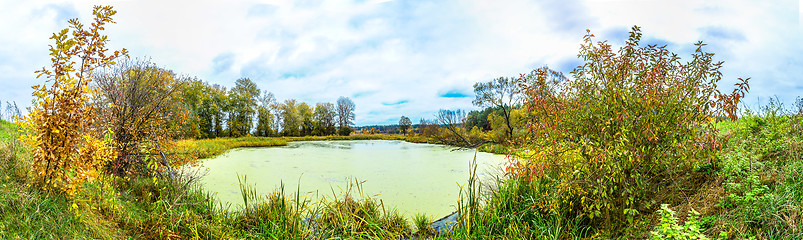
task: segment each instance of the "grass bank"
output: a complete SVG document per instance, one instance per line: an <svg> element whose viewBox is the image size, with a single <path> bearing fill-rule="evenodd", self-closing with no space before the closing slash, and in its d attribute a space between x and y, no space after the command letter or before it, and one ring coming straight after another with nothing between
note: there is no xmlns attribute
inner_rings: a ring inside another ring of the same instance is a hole
<svg viewBox="0 0 803 240"><path fill-rule="evenodd" d="M213 157L222 154L231 149L237 148L258 147L262 147L283 146L287 145L287 140L277 138L255 137L241 137L239 138L225 138L203 139L196 139L180 140L175 142L172 148L175 156L173 164L179 166L196 161L194 160Z"/></svg>

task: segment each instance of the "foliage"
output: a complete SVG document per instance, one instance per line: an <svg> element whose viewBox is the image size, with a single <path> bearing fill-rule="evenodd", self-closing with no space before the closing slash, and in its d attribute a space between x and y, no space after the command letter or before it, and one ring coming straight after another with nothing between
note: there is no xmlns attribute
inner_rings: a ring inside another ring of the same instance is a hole
<svg viewBox="0 0 803 240"><path fill-rule="evenodd" d="M244 78L238 80L235 87L228 91L219 85L211 85L198 79L184 80L180 92L181 100L185 106L188 119L179 122L183 123L182 133L184 138L201 138L234 137L244 136L248 134L265 137L270 136L305 136L314 135L319 136L337 134L339 124L353 125L355 117L354 112L354 103L349 99L342 96L338 105L330 103L318 103L313 107L307 103L291 99L278 102L273 94L267 91L260 92L255 83L248 79Z"/></svg>
<svg viewBox="0 0 803 240"><path fill-rule="evenodd" d="M466 112L459 109L457 110L448 110L442 109L438 111L436 116L440 124L446 131L446 136L438 139L445 142L449 142L450 145L465 146L469 146L473 144L470 140L466 138L462 130L466 116Z"/></svg>
<svg viewBox="0 0 803 240"><path fill-rule="evenodd" d="M299 120L301 127L300 131L300 135L312 135L312 131L314 127L312 117L313 119L313 109L307 104L302 102L297 106Z"/></svg>
<svg viewBox="0 0 803 240"><path fill-rule="evenodd" d="M799 206L803 205L803 187L800 169L803 165L803 126L803 115L800 107L787 110L777 101L770 101L766 106L762 106L759 112L744 111L740 120L724 122L717 125L727 138L726 147L719 158L720 174L723 178L723 191L716 205L723 212L714 217L710 228L714 234L718 232L736 239L795 239L803 236L803 230L799 226L803 210Z"/></svg>
<svg viewBox="0 0 803 240"><path fill-rule="evenodd" d="M179 90L182 95L182 102L190 112L190 120L195 126L189 131L191 132L184 135L189 138L206 138L212 136L214 136L212 132L212 121L211 116L207 115L209 106L203 106L202 101L206 96L208 84L198 79L191 79L183 85L183 89ZM208 100L203 103L208 104Z"/></svg>
<svg viewBox="0 0 803 240"><path fill-rule="evenodd" d="M224 137L225 129L224 127L227 113L229 108L228 104L229 100L226 89L218 85L212 85L197 79L193 79L182 85L183 89L180 91L183 95L182 102L186 105L190 112L191 119L189 122L197 124L197 128L191 128L189 132L184 134L185 137L196 138L203 138Z"/></svg>
<svg viewBox="0 0 803 240"><path fill-rule="evenodd" d="M112 17L116 12L109 6L97 6L92 10L95 20L87 30L77 19L69 19L70 27L52 35L55 45L50 46L52 65L50 69L43 68L37 72L39 77L45 76L50 86L38 85L33 87L34 104L29 110L29 115L22 120L22 127L26 133L21 138L32 148L33 156L32 174L37 184L45 189L63 192L72 196L82 184L95 178L99 167L115 153L106 143L90 135L95 118L89 100L93 91L90 87L93 77L92 73L96 68L111 66L116 57L127 54L125 49L108 54L105 46L108 41L107 37L100 34L107 23L113 23Z"/></svg>
<svg viewBox="0 0 803 240"><path fill-rule="evenodd" d="M669 208L667 204L662 204L658 212L661 216L659 225L656 226L654 231L651 232L651 239L656 240L670 239L677 240L690 240L697 239L701 240L708 239L706 236L702 234L700 223L697 218L700 214L693 210L690 211L686 221L682 224L679 223L674 211Z"/></svg>
<svg viewBox="0 0 803 240"><path fill-rule="evenodd" d="M491 130L491 126L488 120L490 115L493 114L502 115L500 108L492 107L487 107L481 111L473 110L468 113L466 121L466 128L472 128L476 126L483 131L487 131Z"/></svg>
<svg viewBox="0 0 803 240"><path fill-rule="evenodd" d="M435 136L438 132L438 125L436 121L431 121L421 118L418 127L418 134L425 137L431 137Z"/></svg>
<svg viewBox="0 0 803 240"><path fill-rule="evenodd" d="M739 97L723 100L715 84L722 78L719 69L722 63L713 61L713 54L703 51L701 42L688 63L681 63L679 57L660 46L640 46L641 33L638 27L634 27L625 45L615 53L607 42L593 43L590 31L585 37L579 55L585 62L572 72L572 79L566 79L559 73L546 68L537 69L519 80L524 90L524 99L532 140L525 142L527 153L522 155L524 159L513 161L508 170L512 176L554 184L551 191L532 206L544 213L566 213L590 220L592 225L605 229L615 229L631 221L642 212L649 211L649 205L639 204L656 190L652 187L701 165L713 162L713 155L722 147L713 124L716 116L730 116L730 104L738 104ZM741 97L746 91L746 80L744 80L734 94Z"/></svg>
<svg viewBox="0 0 803 240"><path fill-rule="evenodd" d="M500 143L509 143L511 139L519 139L527 135L526 126L526 117L525 119L526 111L523 109L512 109L508 118L501 116L496 113L492 113L487 117L487 121L491 129L489 132L489 137L490 139ZM512 127L513 135L508 135L510 130L509 126Z"/></svg>
<svg viewBox="0 0 803 240"><path fill-rule="evenodd" d="M341 136L349 136L352 132L352 131L351 127L347 126L343 127L340 127L338 130L338 134Z"/></svg>
<svg viewBox="0 0 803 240"><path fill-rule="evenodd" d="M202 102L204 107L201 112L205 118L203 119L208 119L206 126L208 125L207 136L221 137L225 136L224 124L226 117L225 112L227 112L230 107L226 89L217 85L213 85L209 89L208 95L206 95Z"/></svg>
<svg viewBox="0 0 803 240"><path fill-rule="evenodd" d="M289 99L284 102L280 107L281 115L281 119L283 120L282 135L287 136L301 136L301 128L302 122L298 110L298 106L297 101L293 99Z"/></svg>
<svg viewBox="0 0 803 240"><path fill-rule="evenodd" d="M256 112L256 101L259 96L260 91L254 82L247 78L240 78L235 83L235 87L230 90L229 95L229 114L227 123L229 127L230 135L234 137L248 135L251 130L253 120L253 116Z"/></svg>
<svg viewBox="0 0 803 240"><path fill-rule="evenodd" d="M112 70L98 72L95 81L98 92L94 99L96 105L95 109L99 118L100 129L111 129L112 143L118 153L116 158L110 163L110 168L114 174L125 175L135 172L151 174L146 170L147 160L153 160L149 156L164 150L158 147L166 145L182 132L182 127L178 124L188 122L188 116L180 99L179 91L184 83L171 72L157 67L153 63L143 60L124 59L116 64Z"/></svg>
<svg viewBox="0 0 803 240"><path fill-rule="evenodd" d="M313 119L314 129L311 135L332 135L336 133L335 121L337 116L334 104L330 103L318 103L315 107L313 115Z"/></svg>
<svg viewBox="0 0 803 240"><path fill-rule="evenodd" d="M260 105L257 107L257 124L256 129L255 136L271 136L276 134L274 130L278 130L273 126L274 121L274 117L270 110L270 106L275 102L274 94L266 91L259 97L259 101Z"/></svg>
<svg viewBox="0 0 803 240"><path fill-rule="evenodd" d="M406 116L402 116L399 121L399 127L402 132L402 133L406 135L407 131L411 126L412 124L411 120L407 117Z"/></svg>
<svg viewBox="0 0 803 240"><path fill-rule="evenodd" d="M505 135L507 140L512 140L514 128L511 121L511 111L518 105L521 98L521 94L517 87L518 83L515 78L500 77L488 82L479 82L474 84L475 99L471 102L475 105L482 107L494 107L500 109L502 113L501 117L503 118L506 128Z"/></svg>

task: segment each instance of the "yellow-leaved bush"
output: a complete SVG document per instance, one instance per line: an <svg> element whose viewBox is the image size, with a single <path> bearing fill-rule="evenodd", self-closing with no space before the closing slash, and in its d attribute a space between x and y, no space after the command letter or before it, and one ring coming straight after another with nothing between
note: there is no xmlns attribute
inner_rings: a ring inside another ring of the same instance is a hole
<svg viewBox="0 0 803 240"><path fill-rule="evenodd" d="M45 84L33 86L34 105L28 109L30 113L21 120L21 140L32 149L33 157L31 176L34 183L47 191L60 192L72 197L83 183L95 179L104 163L115 155L114 149L105 141L100 139L106 132L101 129L94 129L95 117L90 99L94 91L90 86L95 68L110 66L116 57L127 54L125 49L107 55L106 50L107 37L100 34L107 23L113 23L111 16L117 13L109 6L95 6L93 10L94 22L87 28L76 19L70 19L68 27L50 37L55 41L55 45L50 45L51 67L36 71L38 78L46 77Z"/></svg>

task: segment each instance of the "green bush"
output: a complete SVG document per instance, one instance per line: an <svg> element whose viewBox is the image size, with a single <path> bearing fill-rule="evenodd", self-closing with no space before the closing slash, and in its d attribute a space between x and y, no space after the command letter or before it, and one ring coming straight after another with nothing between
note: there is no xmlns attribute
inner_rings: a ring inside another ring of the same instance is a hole
<svg viewBox="0 0 803 240"><path fill-rule="evenodd" d="M679 223L674 211L669 208L667 204L662 204L658 212L660 215L660 222L651 233L651 240L665 240L669 239L674 240L692 240L696 239L700 240L709 239L704 235L702 233L700 223L697 219L699 213L692 209L688 215L685 223Z"/></svg>
<svg viewBox="0 0 803 240"><path fill-rule="evenodd" d="M342 127L338 129L338 134L342 136L349 136L352 132L353 130L349 127L345 126L347 127Z"/></svg>

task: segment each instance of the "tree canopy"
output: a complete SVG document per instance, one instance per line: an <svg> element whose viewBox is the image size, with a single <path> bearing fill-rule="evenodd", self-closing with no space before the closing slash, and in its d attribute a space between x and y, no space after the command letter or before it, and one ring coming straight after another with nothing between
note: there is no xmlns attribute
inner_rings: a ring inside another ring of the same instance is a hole
<svg viewBox="0 0 803 240"><path fill-rule="evenodd" d="M402 115L399 121L399 127L402 132L402 133L406 135L408 129L412 126L412 122L411 121L408 117Z"/></svg>
<svg viewBox="0 0 803 240"><path fill-rule="evenodd" d="M511 123L511 111L518 103L521 98L517 88L518 83L516 78L500 77L487 82L479 82L474 84L475 99L471 102L475 105L482 107L492 107L499 108L505 121L507 139L512 139L513 133L513 127Z"/></svg>

